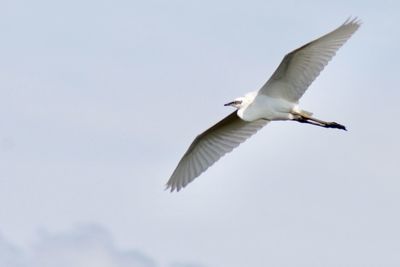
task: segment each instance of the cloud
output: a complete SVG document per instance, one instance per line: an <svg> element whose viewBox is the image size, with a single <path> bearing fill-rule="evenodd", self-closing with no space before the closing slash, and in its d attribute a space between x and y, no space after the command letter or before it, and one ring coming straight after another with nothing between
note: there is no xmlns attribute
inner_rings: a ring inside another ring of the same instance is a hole
<svg viewBox="0 0 400 267"><path fill-rule="evenodd" d="M105 267L155 267L156 265L153 260L138 252L134 251L123 251L116 247L109 232L103 228L95 225L88 225L75 228L72 232L57 234L41 233L40 241L33 247L33 260L34 266L51 267L55 266L62 267L84 267L88 266Z"/></svg>
<svg viewBox="0 0 400 267"><path fill-rule="evenodd" d="M169 266L172 267L202 267L203 265L194 264L186 263L175 263Z"/></svg>
<svg viewBox="0 0 400 267"><path fill-rule="evenodd" d="M9 243L4 237L0 235L0 267L24 267L23 260L22 261L23 256L20 250L16 247Z"/></svg>
<svg viewBox="0 0 400 267"><path fill-rule="evenodd" d="M121 249L116 246L110 233L102 227L97 225L83 225L61 233L51 233L44 231L40 232L38 241L33 244L28 252L13 245L0 235L0 267L104 267L156 267L158 266L153 259L138 251ZM172 266L199 266L190 264L180 264Z"/></svg>

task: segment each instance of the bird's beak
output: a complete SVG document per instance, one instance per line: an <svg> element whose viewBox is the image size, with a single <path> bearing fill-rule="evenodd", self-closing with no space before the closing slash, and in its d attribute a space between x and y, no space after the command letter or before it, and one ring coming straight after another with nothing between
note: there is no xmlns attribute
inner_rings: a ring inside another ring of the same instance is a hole
<svg viewBox="0 0 400 267"><path fill-rule="evenodd" d="M235 104L237 102L234 101L224 104L224 106L231 106Z"/></svg>

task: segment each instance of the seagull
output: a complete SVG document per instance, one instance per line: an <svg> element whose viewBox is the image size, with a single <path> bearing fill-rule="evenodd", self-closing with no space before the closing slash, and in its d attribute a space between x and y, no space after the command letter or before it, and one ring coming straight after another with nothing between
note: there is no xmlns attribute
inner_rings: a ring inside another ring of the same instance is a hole
<svg viewBox="0 0 400 267"><path fill-rule="evenodd" d="M362 23L356 18L349 18L339 27L325 35L302 46L286 55L270 78L259 91L250 92L224 105L234 107L236 110L216 124L196 137L177 165L166 185L171 192L180 190L186 186L223 156L238 146L270 122L277 120L288 120L305 123L327 128L346 130L345 126L335 122L328 122L312 117L312 113L299 107L299 100L308 88L332 58L340 47L354 34Z"/></svg>

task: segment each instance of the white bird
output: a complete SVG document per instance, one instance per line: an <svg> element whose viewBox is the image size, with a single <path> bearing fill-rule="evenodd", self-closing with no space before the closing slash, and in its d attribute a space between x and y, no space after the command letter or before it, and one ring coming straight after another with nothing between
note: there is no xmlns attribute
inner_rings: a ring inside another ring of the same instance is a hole
<svg viewBox="0 0 400 267"><path fill-rule="evenodd" d="M300 99L307 89L335 54L338 49L346 42L361 25L360 21L356 18L346 20L341 26L329 33L315 40L308 43L286 55L271 77L258 92L251 92L224 105L236 107L238 109L198 136L192 143L180 161L166 185L172 191L178 191L187 185L227 153L231 151L271 121L278 120L291 120L303 123L307 123L323 127L346 130L345 126L334 122L327 122L312 117L312 113L301 109L298 104Z"/></svg>

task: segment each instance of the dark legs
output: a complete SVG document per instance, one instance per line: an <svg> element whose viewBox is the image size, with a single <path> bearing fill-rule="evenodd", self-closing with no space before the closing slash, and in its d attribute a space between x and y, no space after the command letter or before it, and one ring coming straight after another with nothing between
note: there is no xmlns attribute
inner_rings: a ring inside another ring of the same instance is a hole
<svg viewBox="0 0 400 267"><path fill-rule="evenodd" d="M339 124L335 122L327 122L314 118L301 114L294 114L295 116L294 120L301 123L306 123L322 127L327 128L334 128L339 129L346 130L346 127L343 125Z"/></svg>

